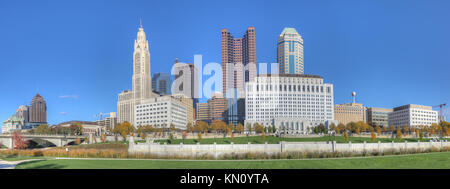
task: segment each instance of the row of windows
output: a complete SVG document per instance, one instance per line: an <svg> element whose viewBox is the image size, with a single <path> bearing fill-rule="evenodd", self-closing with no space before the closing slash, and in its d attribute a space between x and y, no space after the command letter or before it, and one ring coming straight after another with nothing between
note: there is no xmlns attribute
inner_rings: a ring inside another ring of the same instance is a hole
<svg viewBox="0 0 450 189"><path fill-rule="evenodd" d="M167 102L161 102L163 103L158 103L143 105L138 105L137 108L140 108L153 107L164 105L167 105Z"/></svg>
<svg viewBox="0 0 450 189"><path fill-rule="evenodd" d="M289 84L293 84L291 85L298 84L317 84L315 85L323 84L323 79L319 78L306 78L286 77L256 77L255 79L256 83L252 83L250 84L261 85L270 85Z"/></svg>
<svg viewBox="0 0 450 189"><path fill-rule="evenodd" d="M304 86L298 85L256 85L256 92L263 91L276 91L281 92L285 91L290 92L309 92L324 93L324 87L322 86L309 86L302 85ZM251 92L254 90L253 89L250 84L247 91ZM326 89L327 93L331 93L331 87L327 87Z"/></svg>

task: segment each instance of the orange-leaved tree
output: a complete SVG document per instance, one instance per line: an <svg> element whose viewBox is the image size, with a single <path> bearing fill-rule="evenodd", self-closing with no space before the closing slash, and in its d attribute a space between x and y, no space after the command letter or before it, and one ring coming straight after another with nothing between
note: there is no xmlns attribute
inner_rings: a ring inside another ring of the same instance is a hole
<svg viewBox="0 0 450 189"><path fill-rule="evenodd" d="M262 138L262 142L264 143L265 142L265 138L266 136L264 131L261 136Z"/></svg>
<svg viewBox="0 0 450 189"><path fill-rule="evenodd" d="M244 131L244 126L240 123L239 122L236 128L236 132L241 133Z"/></svg>
<svg viewBox="0 0 450 189"><path fill-rule="evenodd" d="M11 135L14 145L14 149L26 149L28 147L28 143L30 143L21 135L20 131L15 131L17 132L14 132L12 136Z"/></svg>
<svg viewBox="0 0 450 189"><path fill-rule="evenodd" d="M347 143L348 141L348 132L346 131L344 131L344 139Z"/></svg>
<svg viewBox="0 0 450 189"><path fill-rule="evenodd" d="M372 130L371 135L371 140L374 141L376 140L376 136L374 132Z"/></svg>
<svg viewBox="0 0 450 189"><path fill-rule="evenodd" d="M400 127L397 127L397 138L399 141L402 137L402 135Z"/></svg>
<svg viewBox="0 0 450 189"><path fill-rule="evenodd" d="M376 129L377 135L380 135L381 134L381 130L380 126L377 125L375 129Z"/></svg>

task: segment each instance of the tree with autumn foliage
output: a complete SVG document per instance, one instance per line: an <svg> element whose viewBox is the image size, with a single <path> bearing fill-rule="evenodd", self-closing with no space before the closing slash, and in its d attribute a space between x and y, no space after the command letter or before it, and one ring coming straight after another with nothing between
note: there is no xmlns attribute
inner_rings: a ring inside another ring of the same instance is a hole
<svg viewBox="0 0 450 189"><path fill-rule="evenodd" d="M396 126L392 125L390 126L389 126L388 130L393 133L395 131L395 127Z"/></svg>
<svg viewBox="0 0 450 189"><path fill-rule="evenodd" d="M372 130L371 135L371 140L374 141L376 140L376 136L374 132Z"/></svg>
<svg viewBox="0 0 450 189"><path fill-rule="evenodd" d="M185 142L183 141L187 138L188 132L189 131L183 131L182 134L183 143Z"/></svg>
<svg viewBox="0 0 450 189"><path fill-rule="evenodd" d="M338 128L337 127L334 123L331 123L329 127L329 128L331 131L335 131L337 133Z"/></svg>
<svg viewBox="0 0 450 189"><path fill-rule="evenodd" d="M76 138L75 143L75 144L79 145L81 143L81 139L80 138Z"/></svg>
<svg viewBox="0 0 450 189"><path fill-rule="evenodd" d="M144 128L144 133L149 133L154 132L154 130L153 126L149 125L146 125Z"/></svg>
<svg viewBox="0 0 450 189"><path fill-rule="evenodd" d="M234 128L234 126L231 122L226 128L226 134L227 136L232 133L232 132Z"/></svg>
<svg viewBox="0 0 450 189"><path fill-rule="evenodd" d="M382 127L382 132L386 134L386 133L388 130L389 129L385 126Z"/></svg>
<svg viewBox="0 0 450 189"><path fill-rule="evenodd" d="M176 131L175 125L172 123L171 122L169 129L171 133L174 131Z"/></svg>
<svg viewBox="0 0 450 189"><path fill-rule="evenodd" d="M145 140L146 136L145 131L144 133L140 133L142 134L140 135L142 140Z"/></svg>
<svg viewBox="0 0 450 189"><path fill-rule="evenodd" d="M445 137L448 137L450 133L450 129L448 127L444 127L443 130L443 134L444 132Z"/></svg>
<svg viewBox="0 0 450 189"><path fill-rule="evenodd" d="M344 131L344 141L348 142L348 132L346 131Z"/></svg>
<svg viewBox="0 0 450 189"><path fill-rule="evenodd" d="M107 140L107 136L106 133L104 133L101 139L104 144Z"/></svg>
<svg viewBox="0 0 450 189"><path fill-rule="evenodd" d="M208 123L207 123L203 121L197 121L195 127L195 131L200 132L205 132L205 135L208 131L209 127Z"/></svg>
<svg viewBox="0 0 450 189"><path fill-rule="evenodd" d="M26 149L28 147L29 141L28 141L24 138L20 132L21 131L17 131L13 133L11 137L12 137L13 143L14 144L13 147L15 149Z"/></svg>
<svg viewBox="0 0 450 189"><path fill-rule="evenodd" d="M220 130L221 124L222 121L220 120L214 120L211 124L211 129L215 136L216 135L217 135L218 130Z"/></svg>
<svg viewBox="0 0 450 189"><path fill-rule="evenodd" d="M338 134L342 133L340 132L343 131L347 128L346 127L344 124L340 123L339 123L337 127L337 131L336 129L337 134Z"/></svg>
<svg viewBox="0 0 450 189"><path fill-rule="evenodd" d="M201 132L198 132L197 136L198 134L198 142L200 143L202 139L202 135Z"/></svg>
<svg viewBox="0 0 450 189"><path fill-rule="evenodd" d="M132 124L126 121L121 124L116 125L116 126L113 131L115 133L117 133L121 135L124 141L126 140L126 137L132 133L134 133L135 128L131 125Z"/></svg>
<svg viewBox="0 0 450 189"><path fill-rule="evenodd" d="M264 126L258 123L255 123L254 126L255 132L258 133L263 133L265 128L264 127Z"/></svg>
<svg viewBox="0 0 450 189"><path fill-rule="evenodd" d="M341 132L339 127L336 127L335 129L335 133L337 134L341 134L339 133Z"/></svg>
<svg viewBox="0 0 450 189"><path fill-rule="evenodd" d="M378 136L381 135L381 130L380 126L377 125L375 128L376 131Z"/></svg>
<svg viewBox="0 0 450 189"><path fill-rule="evenodd" d="M193 133L195 128L194 127L191 123L187 123L187 132L189 132Z"/></svg>
<svg viewBox="0 0 450 189"><path fill-rule="evenodd" d="M441 133L441 128L439 124L433 123L431 127L431 131L433 136L438 135Z"/></svg>
<svg viewBox="0 0 450 189"><path fill-rule="evenodd" d="M78 123L71 124L69 127L70 133L74 135L82 135L83 133L83 128L81 123L77 122Z"/></svg>
<svg viewBox="0 0 450 189"><path fill-rule="evenodd" d="M238 124L235 130L237 131L235 132L242 133L244 130L244 126L240 123L238 123Z"/></svg>
<svg viewBox="0 0 450 189"><path fill-rule="evenodd" d="M405 124L403 127L403 136L406 137L407 133L410 131L409 126Z"/></svg>
<svg viewBox="0 0 450 189"><path fill-rule="evenodd" d="M396 131L397 139L400 141L402 137L402 135L400 127L397 127L397 133Z"/></svg>
<svg viewBox="0 0 450 189"><path fill-rule="evenodd" d="M357 135L360 135L360 128L358 128L360 127L356 128L355 132L356 132Z"/></svg>
<svg viewBox="0 0 450 189"><path fill-rule="evenodd" d="M40 125L34 129L33 128L34 132L34 133L41 134L51 134L51 130L48 126L47 124L42 124Z"/></svg>
<svg viewBox="0 0 450 189"><path fill-rule="evenodd" d="M250 135L252 132L252 125L248 123L247 125L247 129Z"/></svg>

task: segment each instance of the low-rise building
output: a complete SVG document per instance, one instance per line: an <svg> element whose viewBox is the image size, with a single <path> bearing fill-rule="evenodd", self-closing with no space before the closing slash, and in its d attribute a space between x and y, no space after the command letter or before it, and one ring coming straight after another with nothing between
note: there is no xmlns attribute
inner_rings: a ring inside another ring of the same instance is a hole
<svg viewBox="0 0 450 189"><path fill-rule="evenodd" d="M109 117L107 117L101 120L96 121L96 122L98 126L102 126L106 128L106 130L112 131L115 127L117 124L117 116L116 112L110 112L109 115Z"/></svg>
<svg viewBox="0 0 450 189"><path fill-rule="evenodd" d="M389 113L388 118L389 125L392 125L396 127L401 126L407 125L411 127L424 126L430 126L435 123L437 124L439 123L438 116L438 112L433 110L431 106L417 105L413 104L409 104L393 108L393 112Z"/></svg>
<svg viewBox="0 0 450 189"><path fill-rule="evenodd" d="M62 127L69 127L72 125L80 125L82 128L82 134L85 135L89 135L100 136L106 132L106 126L101 126L96 123L98 122L84 121L67 121L69 122L64 122L57 125L57 126Z"/></svg>
<svg viewBox="0 0 450 189"><path fill-rule="evenodd" d="M388 119L388 114L394 110L392 109L371 107L367 109L367 123L372 126L388 127L389 126Z"/></svg>
<svg viewBox="0 0 450 189"><path fill-rule="evenodd" d="M161 97L157 97L145 100L139 105L135 105L135 127L140 126L150 125L157 128L169 128L172 123L176 129L186 130L188 121L187 111L186 107L178 100L170 96L163 96Z"/></svg>
<svg viewBox="0 0 450 189"><path fill-rule="evenodd" d="M362 105L363 104L357 103L344 103L346 104L342 104L338 105L338 104L334 105L334 119L343 124L347 124L351 122L357 122L362 121L366 123L367 123L367 119L366 114L367 108Z"/></svg>
<svg viewBox="0 0 450 189"><path fill-rule="evenodd" d="M17 117L16 115L12 115L12 116L8 118L8 119L3 122L2 129L2 133L12 133L16 131L21 131L24 125L24 119L22 118Z"/></svg>

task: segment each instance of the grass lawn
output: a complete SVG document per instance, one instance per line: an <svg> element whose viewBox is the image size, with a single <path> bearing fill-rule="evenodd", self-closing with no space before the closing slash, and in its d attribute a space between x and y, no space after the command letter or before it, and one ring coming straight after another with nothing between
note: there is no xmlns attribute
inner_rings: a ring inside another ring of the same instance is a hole
<svg viewBox="0 0 450 189"><path fill-rule="evenodd" d="M25 162L18 165L16 169L450 169L450 152L436 152L438 153L406 155L354 158L330 159L298 160L267 160L245 161L234 160L230 161L210 161L200 160L202 161L176 160L57 160L51 159L29 162Z"/></svg>
<svg viewBox="0 0 450 189"><path fill-rule="evenodd" d="M343 136L327 137L329 136L306 138L282 138L271 136L266 136L264 141L270 144L276 144L280 141L299 142L322 142L332 140L336 140L337 143L346 143ZM248 137L234 137L234 144L246 144L250 142L254 144L260 144L264 143L261 136L252 136ZM386 142L392 142L393 139L396 143L399 140L388 138L378 138L374 141L367 137L357 137L353 136L348 139L353 143L361 143L365 141L369 143L370 142L379 142L377 141ZM205 138L201 140L200 144L212 144L215 142L218 144L230 144L232 140L231 141L231 137L224 138L220 136L216 136L216 138ZM160 142L162 145L165 141L169 144L177 144L181 143L188 144L195 144L199 141L196 139L177 139L170 142L167 140L157 140L154 142ZM400 139L400 142L404 142L405 140L409 142L416 142L420 139L416 138L407 138L405 139ZM430 140L425 138L420 141L426 142Z"/></svg>

